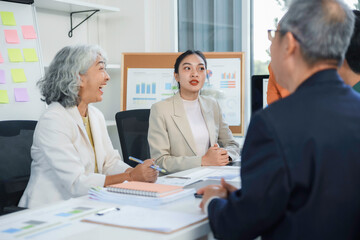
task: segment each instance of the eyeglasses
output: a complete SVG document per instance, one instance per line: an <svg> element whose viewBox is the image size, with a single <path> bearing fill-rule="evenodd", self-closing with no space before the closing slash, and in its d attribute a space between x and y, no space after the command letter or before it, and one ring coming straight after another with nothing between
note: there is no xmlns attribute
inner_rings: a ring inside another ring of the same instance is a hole
<svg viewBox="0 0 360 240"><path fill-rule="evenodd" d="M268 35L268 39L272 42L274 40L276 32L280 31L281 30L277 30L269 29L268 31L267 29Z"/></svg>
<svg viewBox="0 0 360 240"><path fill-rule="evenodd" d="M272 42L274 40L276 32L280 32L284 34L287 32L290 32L299 43L301 44L302 42L293 32L280 30L275 30L272 29L268 30L268 39Z"/></svg>

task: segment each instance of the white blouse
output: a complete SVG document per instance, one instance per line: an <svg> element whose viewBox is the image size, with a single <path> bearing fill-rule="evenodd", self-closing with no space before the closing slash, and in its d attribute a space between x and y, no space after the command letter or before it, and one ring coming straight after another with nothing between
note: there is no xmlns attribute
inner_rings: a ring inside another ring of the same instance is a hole
<svg viewBox="0 0 360 240"><path fill-rule="evenodd" d="M191 101L182 99L187 116L192 132L196 145L197 152L197 156L204 156L209 148L210 146L210 139L209 134L206 123L202 114L200 106L199 101L198 99L194 100Z"/></svg>

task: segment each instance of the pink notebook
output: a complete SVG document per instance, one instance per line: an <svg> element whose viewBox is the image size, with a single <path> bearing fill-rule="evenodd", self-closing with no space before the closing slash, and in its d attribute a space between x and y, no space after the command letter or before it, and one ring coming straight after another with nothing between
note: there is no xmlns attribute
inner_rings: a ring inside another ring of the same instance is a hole
<svg viewBox="0 0 360 240"><path fill-rule="evenodd" d="M142 182L132 181L133 182L128 182L110 185L106 188L108 191L113 192L127 194L138 195L152 197L164 197L184 190L182 186L178 186L161 184Z"/></svg>

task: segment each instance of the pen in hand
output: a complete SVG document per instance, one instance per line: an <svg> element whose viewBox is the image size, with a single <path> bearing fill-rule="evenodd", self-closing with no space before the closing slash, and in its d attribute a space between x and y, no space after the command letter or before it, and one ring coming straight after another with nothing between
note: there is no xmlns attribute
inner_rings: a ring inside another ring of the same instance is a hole
<svg viewBox="0 0 360 240"><path fill-rule="evenodd" d="M154 169L163 173L165 173L167 172L163 169L155 165L151 165L150 167ZM144 163L143 162L143 161L134 157L130 156L129 155L129 160L135 161L136 162L140 164Z"/></svg>

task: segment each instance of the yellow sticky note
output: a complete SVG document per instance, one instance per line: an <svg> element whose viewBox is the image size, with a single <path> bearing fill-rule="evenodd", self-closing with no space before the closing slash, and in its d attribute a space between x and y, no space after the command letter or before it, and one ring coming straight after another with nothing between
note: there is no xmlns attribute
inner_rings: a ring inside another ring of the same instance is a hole
<svg viewBox="0 0 360 240"><path fill-rule="evenodd" d="M10 26L16 26L16 23L13 12L7 12L1 11L0 13L3 25Z"/></svg>
<svg viewBox="0 0 360 240"><path fill-rule="evenodd" d="M9 103L9 99L8 97L7 90L0 90L0 104L4 104Z"/></svg>
<svg viewBox="0 0 360 240"><path fill-rule="evenodd" d="M23 49L23 51L24 57L26 62L37 62L38 60L37 54L35 49L33 48L27 48Z"/></svg>
<svg viewBox="0 0 360 240"><path fill-rule="evenodd" d="M12 75L13 82L18 83L26 82L27 80L25 74L24 69L11 69L11 77Z"/></svg>
<svg viewBox="0 0 360 240"><path fill-rule="evenodd" d="M24 61L22 56L21 51L20 49L6 49L8 50L8 54L10 62L20 62Z"/></svg>

